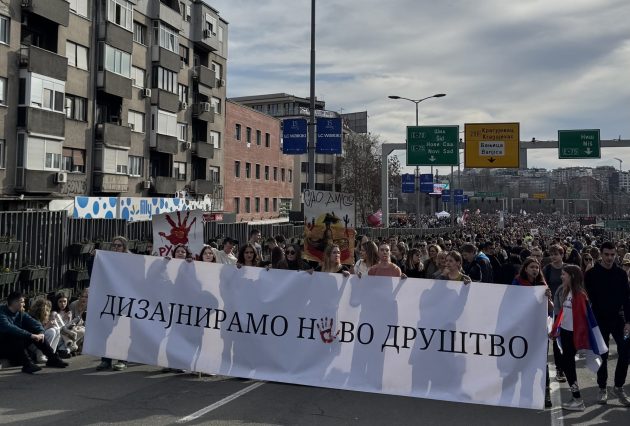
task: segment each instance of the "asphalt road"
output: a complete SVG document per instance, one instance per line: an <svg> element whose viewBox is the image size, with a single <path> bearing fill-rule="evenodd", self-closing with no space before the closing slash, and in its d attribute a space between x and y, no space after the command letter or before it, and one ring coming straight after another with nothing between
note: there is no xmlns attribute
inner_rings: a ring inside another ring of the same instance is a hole
<svg viewBox="0 0 630 426"><path fill-rule="evenodd" d="M584 413L563 412L558 403L570 399L568 385L552 383L554 406L551 410L529 410L456 403L255 381L218 376L199 377L191 374L163 374L160 368L133 364L124 372L95 372L99 360L89 355L70 359L71 366L63 370L45 368L33 376L21 373L19 368L0 369L0 424L21 425L98 425L102 424L158 426L172 424L205 425L441 425L592 425L599 424L630 425L630 410L611 398L607 407L595 404L597 389L595 375L583 368L579 368L579 381L587 407ZM611 359L616 363L616 350L613 345ZM610 380L613 371L609 362Z"/></svg>

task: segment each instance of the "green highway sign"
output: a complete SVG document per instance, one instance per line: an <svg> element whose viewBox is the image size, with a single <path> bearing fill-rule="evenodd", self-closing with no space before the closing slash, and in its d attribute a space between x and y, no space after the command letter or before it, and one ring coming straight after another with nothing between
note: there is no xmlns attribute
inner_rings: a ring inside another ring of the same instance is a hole
<svg viewBox="0 0 630 426"><path fill-rule="evenodd" d="M503 197L503 193L501 192L483 192L477 191L474 196L477 197L486 197L490 198L495 197Z"/></svg>
<svg viewBox="0 0 630 426"><path fill-rule="evenodd" d="M452 126L407 126L407 166L457 166L459 163L459 126L456 125Z"/></svg>
<svg viewBox="0 0 630 426"><path fill-rule="evenodd" d="M630 220L605 220L604 225L605 223L605 229L620 229L629 230L630 228Z"/></svg>
<svg viewBox="0 0 630 426"><path fill-rule="evenodd" d="M585 130L558 130L558 147L559 159L601 158L600 129L589 129Z"/></svg>

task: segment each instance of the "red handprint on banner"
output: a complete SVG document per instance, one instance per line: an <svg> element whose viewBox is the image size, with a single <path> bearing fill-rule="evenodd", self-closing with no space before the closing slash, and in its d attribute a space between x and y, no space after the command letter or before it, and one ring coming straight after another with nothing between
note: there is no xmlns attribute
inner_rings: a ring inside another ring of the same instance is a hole
<svg viewBox="0 0 630 426"><path fill-rule="evenodd" d="M197 218L193 219L189 226L187 226L187 223L190 213L191 212L187 211L183 220L181 220L181 212L177 210L177 224L173 221L169 215L166 215L166 220L171 226L170 234L168 236L163 232L159 232L159 235L163 237L169 241L172 245L182 244L187 245L189 241L188 236L192 227L195 223Z"/></svg>
<svg viewBox="0 0 630 426"><path fill-rule="evenodd" d="M333 342L336 339L340 332L338 329L335 334L333 330L334 328L334 319L332 318L328 319L327 316L324 320L320 318L320 324L317 324L317 328L320 334L320 337L323 342L329 344Z"/></svg>

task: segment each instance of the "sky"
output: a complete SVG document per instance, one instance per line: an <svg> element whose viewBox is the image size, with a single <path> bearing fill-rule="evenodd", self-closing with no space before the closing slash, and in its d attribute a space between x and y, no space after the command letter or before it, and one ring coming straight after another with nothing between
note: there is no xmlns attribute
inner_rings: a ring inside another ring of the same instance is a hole
<svg viewBox="0 0 630 426"><path fill-rule="evenodd" d="M316 0L316 96L326 102L326 109L341 112L368 111L368 131L388 143L404 143L406 126L415 124L415 107L412 102L388 99L389 94L418 99L445 92L446 97L429 99L419 104L419 125L459 125L462 133L466 123L520 122L520 140L557 140L557 130L600 129L601 139L630 139L630 1L626 0L434 0ZM206 0L228 23L227 97L283 92L302 97L310 95L310 32L311 0ZM630 148L602 149L601 160L559 160L555 149L528 151L529 167L553 168L575 166L620 166L615 157L622 159L622 170L630 170ZM404 150L397 154L404 167L406 158Z"/></svg>

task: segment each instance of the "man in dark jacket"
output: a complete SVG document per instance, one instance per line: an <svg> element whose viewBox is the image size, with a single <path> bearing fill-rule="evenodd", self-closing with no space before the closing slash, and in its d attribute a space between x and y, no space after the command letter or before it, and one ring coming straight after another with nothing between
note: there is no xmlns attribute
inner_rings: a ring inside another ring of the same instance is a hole
<svg viewBox="0 0 630 426"><path fill-rule="evenodd" d="M615 372L613 393L624 406L630 406L630 400L623 389L626 379L628 368L628 340L624 341L624 335L630 335L630 289L628 285L628 277L624 270L615 264L616 248L612 242L604 242L601 246L601 261L585 273L585 286L590 300L594 315L604 340L607 346L611 335L617 344L618 357ZM607 384L608 373L607 368L608 353L601 355L602 364L597 373L597 380L599 387L598 404L606 404L608 399Z"/></svg>
<svg viewBox="0 0 630 426"><path fill-rule="evenodd" d="M463 268L465 275L469 276L472 281L489 283L493 283L492 267L488 258L484 253L478 253L475 245L468 243L461 246L461 253L464 261Z"/></svg>
<svg viewBox="0 0 630 426"><path fill-rule="evenodd" d="M27 347L33 343L48 359L46 365L50 367L64 368L69 365L61 359L44 339L44 329L39 322L23 311L24 305L24 298L20 292L11 292L8 297L6 305L0 306L0 358L7 358L14 364L22 365L22 372L32 374L42 369L34 364L27 352Z"/></svg>

